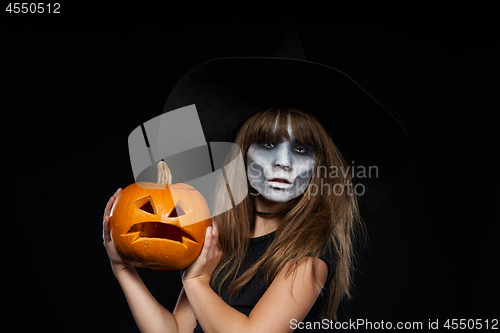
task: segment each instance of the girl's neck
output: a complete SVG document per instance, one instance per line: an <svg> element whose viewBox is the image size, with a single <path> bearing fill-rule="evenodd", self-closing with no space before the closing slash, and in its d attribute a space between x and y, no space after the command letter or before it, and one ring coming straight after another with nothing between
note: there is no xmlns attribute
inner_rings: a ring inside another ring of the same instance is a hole
<svg viewBox="0 0 500 333"><path fill-rule="evenodd" d="M279 217L272 215L266 215L262 216L257 214L255 218L255 224L252 237L254 238L268 234L276 230L279 224ZM256 211L268 213L273 213L278 211L282 207L284 203L270 201L266 199L260 195L255 197L255 207Z"/></svg>

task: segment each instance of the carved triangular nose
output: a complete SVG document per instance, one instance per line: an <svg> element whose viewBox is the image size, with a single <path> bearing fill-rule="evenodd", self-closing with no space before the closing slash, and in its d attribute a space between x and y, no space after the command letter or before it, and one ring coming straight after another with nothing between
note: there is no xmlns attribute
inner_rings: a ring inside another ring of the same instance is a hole
<svg viewBox="0 0 500 333"><path fill-rule="evenodd" d="M292 25L289 29L278 49L275 55L276 58L284 58L302 60L307 60L303 50L294 26Z"/></svg>

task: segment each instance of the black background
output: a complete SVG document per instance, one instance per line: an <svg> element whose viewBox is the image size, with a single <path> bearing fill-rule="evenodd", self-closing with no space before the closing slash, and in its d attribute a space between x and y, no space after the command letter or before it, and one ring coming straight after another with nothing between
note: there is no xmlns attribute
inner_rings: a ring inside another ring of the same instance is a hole
<svg viewBox="0 0 500 333"><path fill-rule="evenodd" d="M499 59L497 8L468 3L457 5L356 6L352 8L283 8L276 12L255 6L201 9L196 16L192 8L159 8L139 4L105 8L100 5L61 5L61 14L1 14L1 99L4 175L4 231L2 275L5 279L1 300L9 308L8 317L20 328L35 325L37 331L86 332L133 332L137 329L120 288L113 275L102 242L102 211L113 191L134 182L127 146L128 135L137 125L160 114L166 99L177 81L191 68L210 59L232 56L273 56L290 24L294 22L307 59L344 71L390 111L404 126L410 139L410 150L405 168L384 204L366 220L371 241L361 252L353 300L339 312L340 321L363 319L380 322L421 321L426 328L429 321L452 319L498 319L498 221L496 210L498 198ZM142 278L159 301L172 311L180 288L179 272L140 271Z"/></svg>

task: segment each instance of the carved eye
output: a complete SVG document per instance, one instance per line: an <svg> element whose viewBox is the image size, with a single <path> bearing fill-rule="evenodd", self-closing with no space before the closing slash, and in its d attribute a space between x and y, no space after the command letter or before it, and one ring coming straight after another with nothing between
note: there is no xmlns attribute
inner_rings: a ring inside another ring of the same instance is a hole
<svg viewBox="0 0 500 333"><path fill-rule="evenodd" d="M180 198L174 208L169 215L169 217L177 217L188 214L193 212L192 208L186 203L182 200Z"/></svg>
<svg viewBox="0 0 500 333"><path fill-rule="evenodd" d="M154 203L151 197L152 196L148 196L137 200L132 204L135 206L139 209L146 212L147 213L152 214L156 214L156 210L154 206Z"/></svg>

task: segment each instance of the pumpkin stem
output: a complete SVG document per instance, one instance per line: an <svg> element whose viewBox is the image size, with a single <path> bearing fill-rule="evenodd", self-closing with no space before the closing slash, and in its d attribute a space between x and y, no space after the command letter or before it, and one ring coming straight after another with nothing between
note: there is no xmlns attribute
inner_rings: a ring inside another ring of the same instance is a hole
<svg viewBox="0 0 500 333"><path fill-rule="evenodd" d="M158 174L157 183L171 185L172 183L172 176L170 170L167 165L164 161L160 161L158 164Z"/></svg>

